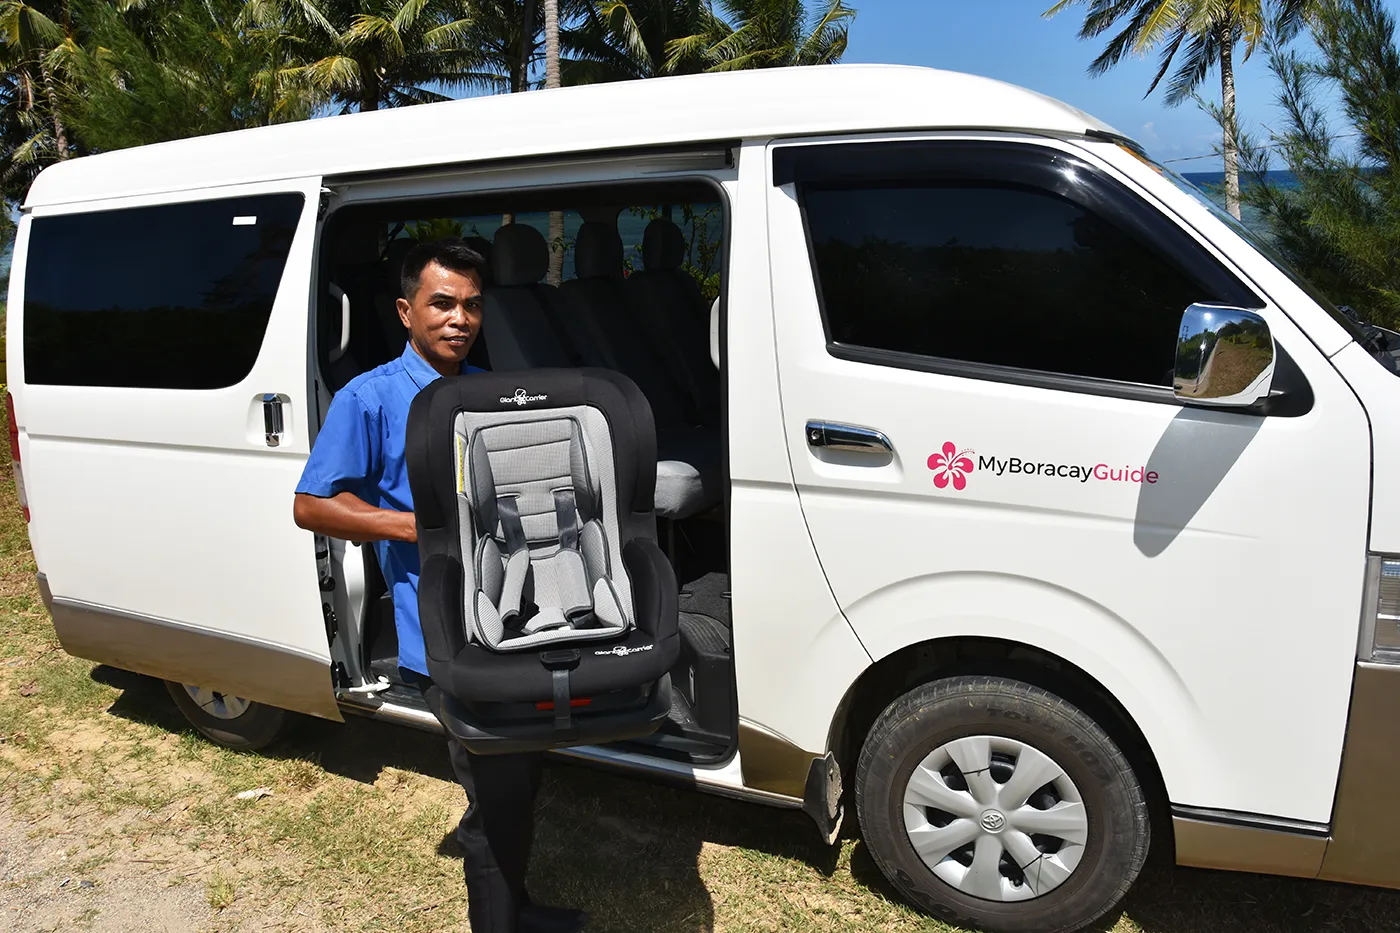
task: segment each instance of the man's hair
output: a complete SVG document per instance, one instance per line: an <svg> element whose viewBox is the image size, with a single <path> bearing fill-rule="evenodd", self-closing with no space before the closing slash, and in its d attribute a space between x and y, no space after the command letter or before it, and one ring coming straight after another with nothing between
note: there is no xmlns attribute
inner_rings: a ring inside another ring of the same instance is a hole
<svg viewBox="0 0 1400 933"><path fill-rule="evenodd" d="M474 270L483 283L486 277L487 264L482 255L468 247L459 239L442 239L422 242L411 248L404 258L401 270L400 284L403 296L411 299L418 290L423 270L430 264L435 263L451 271L464 274Z"/></svg>

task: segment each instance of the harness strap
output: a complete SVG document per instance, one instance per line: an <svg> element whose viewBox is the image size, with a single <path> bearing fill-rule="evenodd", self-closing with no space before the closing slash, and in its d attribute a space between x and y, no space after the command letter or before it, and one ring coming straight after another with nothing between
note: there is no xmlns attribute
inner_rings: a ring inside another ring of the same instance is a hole
<svg viewBox="0 0 1400 933"><path fill-rule="evenodd" d="M508 554L512 554L526 547L526 540L518 509L518 498L513 495L504 495L497 498L497 507Z"/></svg>
<svg viewBox="0 0 1400 933"><path fill-rule="evenodd" d="M556 519L560 549L577 551L579 547L580 528L575 493L572 488L564 487L553 491Z"/></svg>
<svg viewBox="0 0 1400 933"><path fill-rule="evenodd" d="M571 695L569 687L569 670L559 668L551 671L552 677L552 687L554 706L554 722L555 730L561 732L570 730L572 726L572 718Z"/></svg>
<svg viewBox="0 0 1400 933"><path fill-rule="evenodd" d="M524 595L530 572L530 566L525 536L518 509L518 499L514 496L500 496L497 500L498 513L507 548L506 578L499 607L502 623L508 628L519 630L538 614L538 606Z"/></svg>

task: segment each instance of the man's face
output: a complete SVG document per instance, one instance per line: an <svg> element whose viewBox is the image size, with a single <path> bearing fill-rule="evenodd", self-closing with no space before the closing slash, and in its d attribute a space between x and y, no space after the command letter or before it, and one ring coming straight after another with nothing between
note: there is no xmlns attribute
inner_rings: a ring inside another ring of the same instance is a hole
<svg viewBox="0 0 1400 933"><path fill-rule="evenodd" d="M480 331L483 309L480 276L474 271L463 273L453 271L431 261L422 271L417 291L409 299L397 299L397 308L401 321L409 331L411 341L428 362L436 368L454 369L464 360Z"/></svg>

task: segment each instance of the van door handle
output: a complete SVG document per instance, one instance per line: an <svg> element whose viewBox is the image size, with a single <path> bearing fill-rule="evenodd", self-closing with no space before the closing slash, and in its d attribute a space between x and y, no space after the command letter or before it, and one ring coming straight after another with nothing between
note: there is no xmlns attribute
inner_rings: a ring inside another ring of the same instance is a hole
<svg viewBox="0 0 1400 933"><path fill-rule="evenodd" d="M820 421L809 421L806 426L806 435L809 446L816 448L878 454L887 454L892 452L892 445L884 434L876 430L843 424Z"/></svg>
<svg viewBox="0 0 1400 933"><path fill-rule="evenodd" d="M275 393L265 393L262 397L266 445L270 447L278 447L284 430L283 403L281 397Z"/></svg>

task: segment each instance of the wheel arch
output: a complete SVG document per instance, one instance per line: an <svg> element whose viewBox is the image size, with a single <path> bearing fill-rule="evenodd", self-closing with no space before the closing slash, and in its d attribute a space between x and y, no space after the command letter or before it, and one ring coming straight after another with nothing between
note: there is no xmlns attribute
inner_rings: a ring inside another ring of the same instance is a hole
<svg viewBox="0 0 1400 933"><path fill-rule="evenodd" d="M843 695L830 726L827 746L834 755L843 775L853 775L864 739L880 713L896 698L914 688L943 678L961 675L985 675L1015 678L1053 693L1080 708L1106 730L1128 759L1147 793L1155 839L1171 843L1170 804L1162 771L1151 743L1131 712L1094 676L1067 659L1042 648L1002 638L979 636L951 636L914 643L884 656L865 669Z"/></svg>

